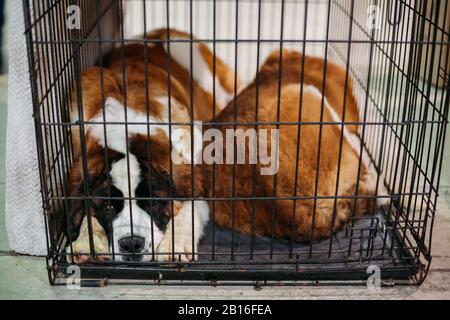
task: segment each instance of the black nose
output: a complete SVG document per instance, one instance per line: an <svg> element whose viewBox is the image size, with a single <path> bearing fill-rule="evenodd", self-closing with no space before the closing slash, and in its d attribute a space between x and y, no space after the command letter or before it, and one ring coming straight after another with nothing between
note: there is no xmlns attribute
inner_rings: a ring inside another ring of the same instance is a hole
<svg viewBox="0 0 450 320"><path fill-rule="evenodd" d="M124 252L127 253L133 253L131 252L137 253L141 252L144 247L145 241L145 239L141 237L137 236L132 236L134 237L128 236L130 237L126 237L122 238L118 241L120 249Z"/></svg>

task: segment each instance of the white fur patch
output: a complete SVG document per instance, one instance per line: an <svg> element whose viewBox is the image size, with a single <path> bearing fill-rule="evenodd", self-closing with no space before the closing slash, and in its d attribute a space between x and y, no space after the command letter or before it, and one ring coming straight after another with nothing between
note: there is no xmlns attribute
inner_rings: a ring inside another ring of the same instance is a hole
<svg viewBox="0 0 450 320"><path fill-rule="evenodd" d="M135 197L135 191L140 181L140 176L141 172L139 163L135 155L129 153L128 159L126 157L112 164L110 173L114 186L118 189L123 193L124 197ZM128 172L128 163L129 167L130 172Z"/></svg>
<svg viewBox="0 0 450 320"><path fill-rule="evenodd" d="M100 124L88 124L86 127L92 136L96 138L100 145L105 147L106 143L109 148L125 154L127 153L127 145L125 121L125 112L127 112L127 123L143 123L141 124L128 124L128 137L137 134L147 135L148 130L147 121L147 115L130 108L124 108L124 105L114 98L106 98L104 112L102 110L89 121L93 122L97 122ZM150 125L150 135L154 135L161 126L157 125ZM148 123L162 122L162 120L149 115ZM116 123L114 124L103 124L104 120L105 122ZM105 138L104 129L106 125L106 140Z"/></svg>
<svg viewBox="0 0 450 320"><path fill-rule="evenodd" d="M117 254L119 251L119 240L125 237L131 236L131 226L133 226L133 235L145 238L144 253L150 253L152 246L152 230L155 249L163 237L163 232L153 223L149 214L140 208L137 204L136 200L124 200L124 208L116 217L113 222L114 249ZM135 197L135 191L140 182L140 178L141 172L139 163L137 159L134 155L130 154L128 158L124 158L112 165L110 173L114 186L122 192L124 197ZM142 260L146 261L151 259L151 255L145 255ZM122 255L115 258L123 260ZM128 162L129 164L129 173L128 170ZM130 182L128 185L128 178ZM131 222L131 215L133 221ZM112 252L112 243L111 250Z"/></svg>
<svg viewBox="0 0 450 320"><path fill-rule="evenodd" d="M161 97L155 98L159 103L167 107L162 117L154 117L150 115L148 119L146 114L129 107L125 109L122 103L112 97L108 97L105 103L105 114L102 109L97 115L90 119L91 122L97 122L100 124L90 124L86 126L92 136L95 137L101 146L105 147L105 145L112 149L125 154L127 153L127 143L125 122L127 123L128 137L129 138L137 134L147 135L148 131L148 121L150 124L150 135L156 134L159 130L163 130L169 137L169 126L161 123L168 123L168 97ZM184 158L186 163L190 163L191 157L191 147L190 130L183 129L173 125L172 130L172 147ZM201 133L198 127L194 126L194 155L193 159L195 165L201 161L201 154L202 146ZM171 103L172 104L178 103L173 97ZM127 113L127 122L125 120L125 110ZM103 124L104 121L115 124ZM104 131L106 125L106 143Z"/></svg>
<svg viewBox="0 0 450 320"><path fill-rule="evenodd" d="M366 149L362 147L362 162L367 170L367 174L360 179L365 179L366 185L372 185L372 190L376 190L377 173L371 161ZM336 124L336 125L341 131L343 127L343 137L356 153L359 156L361 149L361 141L359 137L355 134L349 132L347 127ZM325 96L323 96L324 101L324 105L327 110L332 118L332 122L339 123L343 121L339 116L335 110L329 103ZM317 98L322 99L322 92L316 87L312 85L306 85L304 91L314 94ZM379 179L378 188L378 195L389 195L384 185L384 176L385 175L381 174ZM390 198L377 198L377 205L379 206L384 205L389 203Z"/></svg>
<svg viewBox="0 0 450 320"><path fill-rule="evenodd" d="M360 153L360 142L359 137L349 132L347 127L345 126L342 127L339 123L342 123L342 120L333 107L329 103L326 97L327 96L323 96L324 102L324 106L331 116L333 122L335 122L337 127L341 130L343 127L343 135L344 139L348 142L354 151L358 154ZM317 98L322 99L322 92L316 87L312 85L308 85L304 87L304 93L308 92L315 95ZM367 166L366 160L363 154L363 163Z"/></svg>
<svg viewBox="0 0 450 320"><path fill-rule="evenodd" d="M192 43L192 69L193 77L202 89L207 92L212 96L213 94L213 81L215 77L215 96L216 102L221 110L234 98L233 94L226 91L222 86L219 80L212 73L200 50L198 43ZM170 56L182 67L189 72L191 72L191 44L188 42L170 42ZM167 43L163 43L164 51L168 52ZM188 38L171 38L171 40L185 40Z"/></svg>

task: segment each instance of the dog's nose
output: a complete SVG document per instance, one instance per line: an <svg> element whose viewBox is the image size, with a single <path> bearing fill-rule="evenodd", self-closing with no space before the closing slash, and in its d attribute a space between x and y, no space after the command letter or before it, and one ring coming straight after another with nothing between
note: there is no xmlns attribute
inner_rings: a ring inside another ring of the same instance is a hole
<svg viewBox="0 0 450 320"><path fill-rule="evenodd" d="M141 237L137 236L129 236L119 239L119 241L118 241L120 249L124 252L129 253L133 253L131 252L137 253L141 252L144 247L145 241L145 239Z"/></svg>

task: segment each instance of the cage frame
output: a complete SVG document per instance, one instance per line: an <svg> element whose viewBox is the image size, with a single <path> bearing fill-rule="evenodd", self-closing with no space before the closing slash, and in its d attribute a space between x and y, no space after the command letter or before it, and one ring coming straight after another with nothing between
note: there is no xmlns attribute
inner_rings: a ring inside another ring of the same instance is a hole
<svg viewBox="0 0 450 320"><path fill-rule="evenodd" d="M414 95L421 95L425 100L425 108L431 107L432 111L438 113L438 120L429 121L425 118L421 120L392 121L386 120L370 123L362 121L360 124L364 130L371 125L375 126L379 125L383 126L382 138L386 126L401 126L400 136L404 137L403 129L406 128L407 142L412 150L414 135L414 126L419 126L418 130L426 131L426 125L437 126L436 141L429 140L437 145L433 157L429 192L423 194L428 200L422 199L421 204L426 206L425 216L423 221L430 224L429 232L424 226L421 234L413 232L412 236L417 242L410 248L404 246L406 231L388 224L379 225L377 220L374 232L383 232L391 226L397 238L404 240L401 250L405 257L412 261L404 265L382 269L382 279L386 281L394 281L398 284L421 284L425 279L431 263L431 234L436 210L440 172L442 168L443 149L446 133L446 125L448 121L448 114L450 94L448 83L448 73L444 73L444 82L443 95L441 105L439 110L431 101L432 82L434 77L432 67L427 70L425 65L425 72L428 71L428 76L425 80L421 92L419 88L420 72L421 62L418 62L422 54L423 47L425 46L427 58L431 47L430 59L429 64L434 65L436 58L436 50L440 50L438 62L440 69L443 62L448 68L448 57L443 61L442 52L446 50L448 55L449 50L449 32L439 26L439 8L440 0L432 1L436 6L433 10L435 23L427 17L427 6L420 0L416 0L420 5L419 11L408 6L405 1L400 0L395 3L402 3L401 10L407 11L420 21L417 27L413 21L413 25L422 36L428 22L433 29L433 39L421 40L415 40L414 29L411 38L405 41L389 40L376 40L368 34L368 40L357 41L351 39L351 28L353 28L353 11L347 13L343 7L341 14L350 19L350 39L337 40L325 39L316 42L324 41L326 47L340 44L347 45L349 51L352 44L365 44L370 46L369 75L374 64L376 68L383 68L371 60L381 59L379 55L374 56L373 51L378 50L383 53L383 46L391 44L391 53L386 55L385 59L391 59L389 64L390 72L394 68L404 72L403 68L392 61L397 49L402 50L402 45L409 46L409 61L415 61L417 65L412 66L408 64L409 68L406 73L406 91ZM52 202L57 198L65 198L61 196L49 195L56 190L49 191L53 182L48 173L47 163L49 154L54 151L48 151L48 141L44 141L48 123L42 119L41 114L44 105L48 108L50 102L44 100L48 99L52 100L52 84L56 85L51 73L57 70L44 70L44 80L38 70L39 62L36 58L36 48L41 46L41 50L48 50L55 44L61 56L55 58L60 60L69 55L69 61L65 62L67 68L71 68L72 75L60 73L57 77L64 77L66 87L71 82L75 82L79 88L80 82L80 73L84 66L94 64L94 61L86 62L82 52L83 46L87 47L91 44L94 46L98 44L98 50L101 54L103 44L119 43L123 45L128 42L123 33L123 1L112 0L106 11L100 12L99 1L96 1L96 19L109 13L115 2L118 6L118 13L122 20L119 32L118 38L109 40L102 39L102 32L98 22L94 23L91 30L84 35L77 31L68 32L66 39L53 40L38 40L35 33L36 21L49 14L54 18L56 13L51 8L46 10L36 17L36 12L31 7L32 0L23 0L25 16L25 32L27 40L28 56L30 71L30 79L32 87L33 109L36 132L36 140L38 152L40 179L42 192L43 210L45 219L48 254L46 258L49 281L52 285L65 284L68 270L71 264L61 261L61 247L63 243L63 236L56 237L50 219L52 212ZM183 263L173 263L173 268L162 267L160 263L153 262L145 263L127 263L111 261L91 263L79 266L83 275L83 279L97 279L99 286L105 278L112 282L123 279L147 281L157 284L168 283L173 281L177 283L198 281L207 282L214 285L220 282L230 283L234 281L242 281L254 283L277 281L288 282L292 281L297 282L314 280L323 282L332 281L357 281L364 284L368 278L367 266L361 263L359 267L323 268L319 270L303 269L302 265L304 261L298 258L284 263L294 266L293 270L288 271L278 270L244 270L237 269L233 270L208 268L208 264L204 264L204 268L197 269L188 267ZM392 215L394 211L397 216L405 215L404 210L395 200L403 194L420 195L419 184L413 184L410 191L402 190L391 196L389 210ZM234 44L236 52L240 42L252 42L252 39L238 39L237 33L235 39L200 39L196 40L190 39L191 43L195 41L210 43L214 46L213 52L216 53L215 44L221 42ZM55 122L55 127L65 131L65 139L69 139L67 133L73 125L79 126L83 133L85 123L67 124L66 130L63 123ZM50 167L65 157L66 166L70 164L70 151L60 149L56 158L52 159L54 163ZM399 84L398 79L388 78L387 88L397 91ZM62 101L67 88L56 87L56 100ZM37 87L48 80L49 89L44 97L40 96L42 89ZM267 41L279 42L281 49L284 43L289 43L289 39L283 39L282 26L280 40L267 40ZM328 24L330 21L331 3L338 4L339 0L328 0ZM291 39L292 42L305 44L314 42L314 40L298 39ZM348 53L347 64L347 78L350 73L355 76L351 70L350 61L350 53ZM406 220L405 225L409 223L411 202L406 209ZM66 181L64 170L59 167L60 181ZM419 144L414 148L422 161L423 155ZM382 80L375 79L375 86L382 87L386 85ZM390 106L389 95L384 92L387 108ZM56 132L48 129L54 141L57 141ZM417 140L425 142L426 136L417 134ZM427 177L430 156L428 156L425 172L425 179ZM80 4L84 0L70 0L69 4ZM54 32L58 28L54 21L50 26ZM192 25L192 5L194 1L189 1L191 8L190 21ZM420 165L415 165L414 170L424 171ZM258 46L265 40L258 38L255 42ZM63 0L56 0L52 6L63 3ZM403 164L401 178L405 175L406 168ZM53 114L46 115L54 119L61 116ZM255 262L247 261L243 265L250 266ZM450 5L448 0L443 0L447 9ZM374 99L370 94L366 92L366 99ZM399 189L405 189L408 187L400 183ZM250 0L261 4L265 0ZM67 198L63 202L67 212ZM354 0L350 0L346 3L352 3L352 11L354 4ZM356 79L363 88L364 85L360 79ZM342 126L350 124L343 119ZM370 74L366 86L370 87ZM441 32L441 40L437 39L439 31ZM288 0L280 0L283 6ZM391 86L391 81L395 81L395 88ZM216 201L221 199L209 198L208 200ZM322 263L310 260L307 263ZM403 79L400 84L401 90L404 84ZM138 40L144 44L150 41ZM77 93L80 97L81 93L78 87ZM381 152L379 163L383 161ZM363 138L361 148L365 147ZM411 150L410 157L415 158ZM256 120L255 126L261 124ZM429 115L426 110L424 117ZM214 268L218 263L212 263ZM450 20L450 16L443 20ZM329 57L325 53L325 59ZM58 61L59 65L64 61ZM408 102L405 99L405 107ZM422 114L422 108L418 113ZM294 194L293 200L297 199ZM414 230L413 226L409 231ZM281 21L281 26L285 25ZM78 110L82 110L81 105ZM411 109L406 111L413 112ZM234 197L233 201L238 200ZM238 10L238 4L235 9ZM42 28L40 32L42 37ZM276 125L281 123L272 123ZM401 142L398 147L400 149ZM299 123L293 125L300 125Z"/></svg>

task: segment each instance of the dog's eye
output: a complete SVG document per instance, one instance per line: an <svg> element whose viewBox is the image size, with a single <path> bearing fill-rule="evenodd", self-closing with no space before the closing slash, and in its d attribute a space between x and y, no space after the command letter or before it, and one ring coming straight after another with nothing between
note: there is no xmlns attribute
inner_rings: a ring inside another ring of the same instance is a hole
<svg viewBox="0 0 450 320"><path fill-rule="evenodd" d="M160 201L158 200L152 200L148 203L147 207L147 211L153 211L158 209L160 204Z"/></svg>
<svg viewBox="0 0 450 320"><path fill-rule="evenodd" d="M155 209L159 207L160 203L160 201L158 200L152 200L150 203L150 209Z"/></svg>

